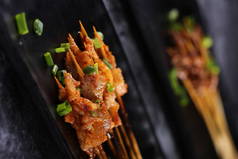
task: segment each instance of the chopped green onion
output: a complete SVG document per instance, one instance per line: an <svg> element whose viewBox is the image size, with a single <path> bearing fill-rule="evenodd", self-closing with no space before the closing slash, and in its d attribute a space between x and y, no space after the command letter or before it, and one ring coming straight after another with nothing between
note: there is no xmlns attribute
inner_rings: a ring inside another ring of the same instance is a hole
<svg viewBox="0 0 238 159"><path fill-rule="evenodd" d="M168 20L171 22L173 22L177 20L179 16L179 11L177 9L173 9L169 11L168 16Z"/></svg>
<svg viewBox="0 0 238 159"><path fill-rule="evenodd" d="M93 40L94 47L97 49L102 47L102 44L98 38L91 39Z"/></svg>
<svg viewBox="0 0 238 159"><path fill-rule="evenodd" d="M203 47L207 48L208 49L212 47L213 43L213 41L211 37L210 36L206 36L204 37L203 38L202 43Z"/></svg>
<svg viewBox="0 0 238 159"><path fill-rule="evenodd" d="M90 111L91 116L96 117L98 114L96 111Z"/></svg>
<svg viewBox="0 0 238 159"><path fill-rule="evenodd" d="M66 51L66 49L62 47L58 47L60 48L56 48L53 50L57 53L67 52Z"/></svg>
<svg viewBox="0 0 238 159"><path fill-rule="evenodd" d="M19 13L15 15L16 24L17 26L18 32L20 35L24 35L28 33L29 33L28 27L27 25L26 16L25 12L21 12L23 13Z"/></svg>
<svg viewBox="0 0 238 159"><path fill-rule="evenodd" d="M213 58L211 57L210 56L207 62L207 68L212 74L217 75L220 73L220 69L216 63L215 62Z"/></svg>
<svg viewBox="0 0 238 159"><path fill-rule="evenodd" d="M61 48L65 48L67 51L70 47L70 44L68 43L61 43L60 46Z"/></svg>
<svg viewBox="0 0 238 159"><path fill-rule="evenodd" d="M83 70L84 73L90 75L96 73L98 73L98 64L96 63L92 66L90 65L85 67Z"/></svg>
<svg viewBox="0 0 238 159"><path fill-rule="evenodd" d="M58 79L61 83L62 84L64 85L64 73L67 71L63 70L61 70L57 72L56 75Z"/></svg>
<svg viewBox="0 0 238 159"><path fill-rule="evenodd" d="M182 24L181 24L177 22L173 23L170 24L170 29L173 31L181 31L183 28Z"/></svg>
<svg viewBox="0 0 238 159"><path fill-rule="evenodd" d="M45 54L44 52L44 57L47 65L49 66L53 66L54 64L52 57L50 52L46 52Z"/></svg>
<svg viewBox="0 0 238 159"><path fill-rule="evenodd" d="M41 20L39 19L35 19L33 23L34 31L38 36L41 36L43 32L43 24Z"/></svg>
<svg viewBox="0 0 238 159"><path fill-rule="evenodd" d="M93 65L96 70L97 75L98 73L98 63L96 63Z"/></svg>
<svg viewBox="0 0 238 159"><path fill-rule="evenodd" d="M54 64L52 69L52 73L55 77L56 75L58 70L58 66L55 64Z"/></svg>
<svg viewBox="0 0 238 159"><path fill-rule="evenodd" d="M102 102L98 99L97 100L96 99L94 103L100 104L98 103Z"/></svg>
<svg viewBox="0 0 238 159"><path fill-rule="evenodd" d="M213 73L211 74L218 75L220 72L220 68L218 66L214 66L209 70Z"/></svg>
<svg viewBox="0 0 238 159"><path fill-rule="evenodd" d="M102 32L97 32L103 41L104 37L104 36Z"/></svg>
<svg viewBox="0 0 238 159"><path fill-rule="evenodd" d="M188 16L183 19L185 28L189 31L192 31L193 30L196 23L194 17L190 16Z"/></svg>
<svg viewBox="0 0 238 159"><path fill-rule="evenodd" d="M189 103L189 99L187 95L188 94L184 94L184 95L180 97L179 104L182 106L187 106Z"/></svg>
<svg viewBox="0 0 238 159"><path fill-rule="evenodd" d="M72 108L70 104L66 101L62 103L57 105L56 111L59 116L65 116L66 115L72 111Z"/></svg>
<svg viewBox="0 0 238 159"><path fill-rule="evenodd" d="M113 92L115 89L112 84L108 82L106 85L108 93L109 92Z"/></svg>
<svg viewBox="0 0 238 159"><path fill-rule="evenodd" d="M189 100L186 92L184 88L180 85L178 80L177 77L177 73L176 69L172 69L169 74L169 77L172 89L173 89L175 94L179 97L179 102L181 106L186 106L189 102Z"/></svg>
<svg viewBox="0 0 238 159"><path fill-rule="evenodd" d="M171 85L176 95L178 95L182 94L182 90L178 80L177 77L177 73L176 69L172 69L169 74L169 77Z"/></svg>
<svg viewBox="0 0 238 159"><path fill-rule="evenodd" d="M107 66L109 69L112 69L112 66L107 59L104 58L103 61Z"/></svg>

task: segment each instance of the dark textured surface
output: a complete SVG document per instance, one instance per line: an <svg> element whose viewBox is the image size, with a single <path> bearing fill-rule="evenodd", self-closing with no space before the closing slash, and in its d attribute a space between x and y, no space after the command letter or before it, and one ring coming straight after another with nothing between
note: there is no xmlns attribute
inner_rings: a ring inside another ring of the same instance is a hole
<svg viewBox="0 0 238 159"><path fill-rule="evenodd" d="M17 85L17 77L13 69L7 61L5 57L1 51L0 56L0 64L1 62L0 69L0 127L1 125L0 132L0 158L10 159L10 158L14 159L16 158L20 159L27 158L32 158L37 159L41 158L41 155L36 144L33 139L33 137L29 130L29 125L27 125L26 116L24 117L26 112L25 108L29 107L29 103L24 102L21 97L19 88ZM32 119L27 118L28 122Z"/></svg>

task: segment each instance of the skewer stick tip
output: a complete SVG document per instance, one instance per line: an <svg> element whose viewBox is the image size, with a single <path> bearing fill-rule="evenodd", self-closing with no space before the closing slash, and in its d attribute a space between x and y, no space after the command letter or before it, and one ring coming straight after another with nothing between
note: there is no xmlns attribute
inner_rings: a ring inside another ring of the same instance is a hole
<svg viewBox="0 0 238 159"><path fill-rule="evenodd" d="M80 34L81 32L84 37L85 37L89 36L88 35L81 21L79 21L80 27Z"/></svg>

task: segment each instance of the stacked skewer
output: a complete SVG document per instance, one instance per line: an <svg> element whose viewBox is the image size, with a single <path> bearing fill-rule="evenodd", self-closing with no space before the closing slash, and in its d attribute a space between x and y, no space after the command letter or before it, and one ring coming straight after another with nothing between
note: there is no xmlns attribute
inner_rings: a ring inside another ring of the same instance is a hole
<svg viewBox="0 0 238 159"><path fill-rule="evenodd" d="M185 88L191 99L198 111L201 115L204 120L209 132L214 145L215 149L217 153L221 159L236 159L238 158L236 149L232 140L226 120L220 95L217 87L219 70L209 53L209 49L212 41L208 37L204 36L203 32L200 26L195 23L194 19L191 19L191 17L185 17L181 23L173 21L171 25L172 26L169 31L169 35L172 40L172 45L166 50L171 58L171 62L175 69L177 73L177 77L181 82Z"/></svg>
<svg viewBox="0 0 238 159"><path fill-rule="evenodd" d="M84 50L81 50L75 42L72 36L69 34L68 39L70 47L65 58L67 72L64 75L64 85L55 77L56 82L59 88L59 99L67 100L72 107L72 112L66 115L65 116L65 121L71 124L76 131L81 148L84 151L89 155L89 158L94 158L96 157L100 159L114 158L123 159L142 159L138 144L134 135L128 123L127 113L121 96L127 92L127 86L125 83L120 69L116 67L115 59L108 47L103 41L102 36L97 32L95 27L93 27L94 33L94 40L90 38L81 22L80 23L80 36ZM102 89L100 85L103 85L102 95L99 101L99 90ZM97 124L102 124L103 128L93 127ZM92 71L92 69L96 69L95 74L87 71ZM102 80L111 81L106 83L102 84ZM89 139L87 135L91 135L94 139ZM96 92L95 94L96 98L92 96L92 92ZM95 128L98 132L91 130ZM96 145L94 140L98 140ZM100 79L102 78L98 76L103 76L103 80ZM81 125L86 124L86 129L85 127ZM115 100L113 94L113 93L115 93ZM86 66L88 70L85 71ZM114 87L111 86L113 82ZM77 110L79 109L85 109L83 110ZM96 135L102 135L100 137Z"/></svg>

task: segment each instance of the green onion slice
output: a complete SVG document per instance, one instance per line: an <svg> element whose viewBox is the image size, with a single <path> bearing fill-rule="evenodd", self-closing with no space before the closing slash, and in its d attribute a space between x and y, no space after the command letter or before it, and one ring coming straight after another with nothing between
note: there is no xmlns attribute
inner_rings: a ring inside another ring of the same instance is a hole
<svg viewBox="0 0 238 159"><path fill-rule="evenodd" d="M46 52L45 54L44 52L44 58L46 62L47 65L49 66L53 66L54 64L52 57L50 52Z"/></svg>
<svg viewBox="0 0 238 159"><path fill-rule="evenodd" d="M94 103L100 104L98 103L102 102L98 99L97 100L96 99Z"/></svg>
<svg viewBox="0 0 238 159"><path fill-rule="evenodd" d="M35 19L33 23L34 31L38 36L41 36L43 33L43 24L41 20L39 19Z"/></svg>
<svg viewBox="0 0 238 159"><path fill-rule="evenodd" d="M181 23L175 22L173 23L171 23L170 26L170 30L175 31L181 31L183 29L183 25Z"/></svg>
<svg viewBox="0 0 238 159"><path fill-rule="evenodd" d="M58 47L60 48L56 48L53 50L57 53L67 52L66 51L66 49L62 47Z"/></svg>
<svg viewBox="0 0 238 159"><path fill-rule="evenodd" d="M217 75L220 73L220 69L218 65L217 65L212 57L209 57L207 63L207 68L212 74Z"/></svg>
<svg viewBox="0 0 238 159"><path fill-rule="evenodd" d="M98 38L94 38L93 40L92 38L95 49L98 49L102 47L102 44Z"/></svg>
<svg viewBox="0 0 238 159"><path fill-rule="evenodd" d="M205 36L204 38L203 36L202 42L202 46L208 49L212 47L213 43L213 41L211 37L209 36Z"/></svg>
<svg viewBox="0 0 238 159"><path fill-rule="evenodd" d="M109 92L113 92L115 89L112 84L108 82L106 85L108 93Z"/></svg>
<svg viewBox="0 0 238 159"><path fill-rule="evenodd" d="M173 9L169 11L168 16L169 17L167 17L170 22L173 22L177 20L179 16L179 12L178 9Z"/></svg>
<svg viewBox="0 0 238 159"><path fill-rule="evenodd" d="M58 79L61 83L63 86L64 84L64 73L67 71L65 70L61 70L57 72L56 75Z"/></svg>
<svg viewBox="0 0 238 159"><path fill-rule="evenodd" d="M90 111L91 116L93 117L97 117L98 113L95 111Z"/></svg>
<svg viewBox="0 0 238 159"><path fill-rule="evenodd" d="M58 67L55 63L52 68L52 72L53 76L56 76L58 69Z"/></svg>
<svg viewBox="0 0 238 159"><path fill-rule="evenodd" d="M60 46L61 48L65 48L67 51L70 47L70 44L68 43L61 43Z"/></svg>
<svg viewBox="0 0 238 159"><path fill-rule="evenodd" d="M104 58L103 61L107 66L109 69L112 69L112 66L107 59Z"/></svg>
<svg viewBox="0 0 238 159"><path fill-rule="evenodd" d="M59 116L65 116L66 115L72 111L72 108L70 104L66 101L62 103L57 105L56 111Z"/></svg>
<svg viewBox="0 0 238 159"><path fill-rule="evenodd" d="M96 63L92 66L90 65L85 67L83 70L84 73L90 75L97 73L96 74L98 73L98 64Z"/></svg>
<svg viewBox="0 0 238 159"><path fill-rule="evenodd" d="M103 41L104 37L104 36L102 32L97 32Z"/></svg>
<svg viewBox="0 0 238 159"><path fill-rule="evenodd" d="M180 105L183 106L187 106L189 103L189 99L187 95L188 94L184 94L184 95L180 97L179 102Z"/></svg>
<svg viewBox="0 0 238 159"><path fill-rule="evenodd" d="M15 15L15 18L18 31L19 34L22 35L28 34L29 32L26 19L26 15L25 12L21 12L23 13L19 13Z"/></svg>
<svg viewBox="0 0 238 159"><path fill-rule="evenodd" d="M189 31L193 31L194 27L196 23L196 22L194 18L195 17L189 16L188 16L183 19L184 25L188 32Z"/></svg>
<svg viewBox="0 0 238 159"><path fill-rule="evenodd" d="M189 99L187 94L184 88L180 85L178 80L177 77L177 73L176 69L172 69L169 74L169 77L172 89L173 89L175 94L179 97L179 102L181 106L185 106L189 103Z"/></svg>

